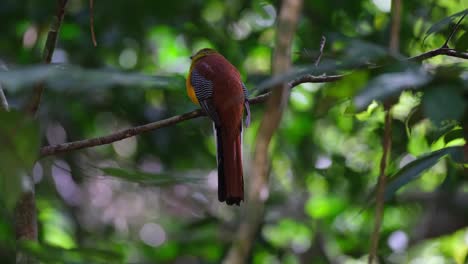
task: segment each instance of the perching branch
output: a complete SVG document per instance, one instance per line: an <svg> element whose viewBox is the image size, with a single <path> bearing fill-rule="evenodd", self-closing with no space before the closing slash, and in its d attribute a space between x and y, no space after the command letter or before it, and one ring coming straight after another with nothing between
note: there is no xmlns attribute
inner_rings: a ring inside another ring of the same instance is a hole
<svg viewBox="0 0 468 264"><path fill-rule="evenodd" d="M82 140L49 146L42 147L40 151L40 156L48 156L80 149L102 145L108 144L143 133L170 126L191 119L197 118L205 115L201 109L192 111L165 119L143 125L122 130L112 134L105 136ZM303 83L318 83L333 82L342 78L342 75L322 76L318 76L306 75L289 83L289 87L293 88ZM248 101L252 105L264 103L270 96L272 92L269 92L253 98Z"/></svg>
<svg viewBox="0 0 468 264"><path fill-rule="evenodd" d="M40 155L45 156L52 155L60 153L67 152L74 150L107 144L150 131L176 124L183 121L199 117L204 115L203 111L199 109L181 115L177 115L169 118L139 126L127 129L105 136L94 138L78 141L70 142L41 148Z"/></svg>
<svg viewBox="0 0 468 264"><path fill-rule="evenodd" d="M80 149L107 144L140 134L176 124L180 122L199 117L204 115L200 109L175 116L169 118L124 130L111 134L105 136L60 144L42 147L40 153L41 156L48 156ZM289 82L290 89L304 83L321 83L334 82L342 79L346 75L325 75L319 76L309 75L305 75ZM432 58L440 55L444 55L468 59L468 53L446 48L439 48L434 50L433 50L408 59L409 60L420 61ZM264 103L271 94L271 92L266 93L252 98L249 101L251 105Z"/></svg>
<svg viewBox="0 0 468 264"><path fill-rule="evenodd" d="M57 41L59 31L64 17L66 4L67 4L68 0L58 0L58 8L57 13L50 27L47 38L45 46L43 52L43 62L46 64L50 64L52 59L53 52L54 52ZM40 82L35 85L32 97L28 103L26 111L32 115L35 115L39 107L39 106L44 88L44 82Z"/></svg>

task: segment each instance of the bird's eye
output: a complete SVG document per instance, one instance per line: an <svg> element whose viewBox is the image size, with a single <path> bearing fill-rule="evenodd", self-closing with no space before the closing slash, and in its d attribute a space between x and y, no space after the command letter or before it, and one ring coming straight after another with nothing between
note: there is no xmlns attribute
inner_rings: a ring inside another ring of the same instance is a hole
<svg viewBox="0 0 468 264"><path fill-rule="evenodd" d="M194 56L190 56L190 59L193 59Z"/></svg>

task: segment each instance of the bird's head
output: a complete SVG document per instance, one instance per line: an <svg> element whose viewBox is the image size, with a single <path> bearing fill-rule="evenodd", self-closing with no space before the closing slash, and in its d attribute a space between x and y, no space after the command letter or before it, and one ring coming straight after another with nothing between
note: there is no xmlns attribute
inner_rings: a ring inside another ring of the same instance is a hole
<svg viewBox="0 0 468 264"><path fill-rule="evenodd" d="M200 50L192 56L189 58L192 60L192 64L193 63L199 59L209 55L219 53L216 50L208 48L204 48Z"/></svg>

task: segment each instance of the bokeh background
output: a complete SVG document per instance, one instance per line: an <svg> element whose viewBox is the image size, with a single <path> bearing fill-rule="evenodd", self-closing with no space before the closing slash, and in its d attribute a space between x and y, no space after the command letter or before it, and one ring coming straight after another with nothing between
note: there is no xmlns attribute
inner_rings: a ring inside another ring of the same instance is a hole
<svg viewBox="0 0 468 264"><path fill-rule="evenodd" d="M275 26L281 1L94 1L94 25L98 46L94 47L91 40L89 1L69 0L51 67L39 66L49 27L57 7L56 1L1 0L0 5L0 59L3 72L0 76L11 108L20 110L30 98L32 83L43 80L47 83L35 125L31 126L40 136L23 133L19 139L30 153L37 153L39 147L110 134L122 129L155 121L196 109L185 94L185 77L190 65L190 55L204 47L215 48L236 65L253 97L261 93L260 84L271 77L271 59L277 31ZM313 65L323 36L327 39L322 62L346 62L348 71L332 67L328 73L352 73L341 81L327 84L303 84L293 89L280 126L271 144L270 181L264 218L248 259L252 263L366 263L373 223L372 187L376 184L381 156L384 113L382 105L375 102L363 112L352 112L351 100L377 77L391 71L407 72L387 52L390 22L390 0L305 0L292 48L294 66ZM209 119L198 118L106 145L42 158L29 171L35 182L40 246L27 249L45 263L65 262L100 263L220 263L226 255L243 214L243 207L230 207L217 201L216 151ZM379 249L383 263L466 263L468 252L468 181L466 169L450 159L443 159L405 185L386 204ZM459 124L466 119L467 61L439 55L416 66L436 76L421 89L393 93L393 145L390 159L389 176L422 155L450 145L463 145ZM458 19L446 19L468 7L464 0L403 1L399 58L414 56L442 45ZM264 106L255 104L252 108L252 125L244 133L244 155L247 187L253 149ZM4 209L0 223L0 257L6 263L15 261L10 213ZM466 52L468 40L466 20L448 44ZM391 65L380 70L348 70L364 62ZM0 128L6 129L8 122L4 118ZM435 23L445 18L445 22L434 28ZM0 151L1 158L12 154Z"/></svg>

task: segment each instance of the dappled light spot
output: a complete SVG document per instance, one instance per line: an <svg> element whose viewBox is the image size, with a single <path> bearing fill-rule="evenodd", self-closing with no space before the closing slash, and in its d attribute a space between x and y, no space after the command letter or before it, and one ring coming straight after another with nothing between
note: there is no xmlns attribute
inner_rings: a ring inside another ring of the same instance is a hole
<svg viewBox="0 0 468 264"><path fill-rule="evenodd" d="M144 172L158 174L156 173L161 173L163 169L163 167L159 158L154 157L150 156L148 156L144 158L143 159L139 165L140 170L141 170Z"/></svg>
<svg viewBox="0 0 468 264"><path fill-rule="evenodd" d="M139 235L141 240L146 244L153 247L157 247L163 244L166 240L166 234L164 230L159 224L153 223L145 223L141 229L140 230Z"/></svg>
<svg viewBox="0 0 468 264"><path fill-rule="evenodd" d="M73 235L75 228L73 224L70 220L69 215L62 211L57 208L53 207L53 203L47 202L39 202L37 206L41 209L38 212L38 218L41 224L41 230L43 234L41 239L45 244L67 249L75 248L76 244Z"/></svg>
<svg viewBox="0 0 468 264"><path fill-rule="evenodd" d="M440 264L447 263L443 257L439 255L435 255L433 256L426 256L418 257L410 261L409 264Z"/></svg>
<svg viewBox="0 0 468 264"><path fill-rule="evenodd" d="M66 161L58 160L53 163L52 169L52 174L55 185L58 192L65 202L71 205L78 205L82 199L82 195L80 187L75 183L71 176L71 171L70 167Z"/></svg>
<svg viewBox="0 0 468 264"><path fill-rule="evenodd" d="M157 70L161 72L181 73L186 72L190 65L190 53L187 48L185 36L180 34L171 27L161 25L151 28L147 37L152 52L152 56L151 58Z"/></svg>
<svg viewBox="0 0 468 264"><path fill-rule="evenodd" d="M52 122L47 126L46 135L47 140L50 146L51 145L61 144L65 142L66 142L67 135L65 130L61 124L57 122Z"/></svg>
<svg viewBox="0 0 468 264"><path fill-rule="evenodd" d="M131 137L126 139L114 142L112 145L116 153L120 156L125 157L123 158L128 158L135 154L135 153L137 149L137 141L136 137Z"/></svg>
<svg viewBox="0 0 468 264"><path fill-rule="evenodd" d="M259 197L262 201L266 201L268 199L269 195L269 191L268 186L263 186L260 191L260 193Z"/></svg>
<svg viewBox="0 0 468 264"><path fill-rule="evenodd" d="M34 165L33 170L33 174L32 172L33 178L33 180L35 184L40 183L43 177L43 168L40 162L36 162Z"/></svg>
<svg viewBox="0 0 468 264"><path fill-rule="evenodd" d="M38 37L38 30L36 26L34 25L32 25L27 28L23 35L23 47L26 48L30 49L31 48L36 44Z"/></svg>
<svg viewBox="0 0 468 264"><path fill-rule="evenodd" d="M415 158L414 156L410 154L406 154L406 156L405 154L401 160L400 160L399 164L399 168L401 168L405 166L411 162L415 160L416 160L416 156Z"/></svg>
<svg viewBox="0 0 468 264"><path fill-rule="evenodd" d="M105 207L111 203L113 195L113 192L111 187L108 183L108 181L96 181L94 184L89 186L89 190L91 197L91 204L96 207L100 208Z"/></svg>
<svg viewBox="0 0 468 264"><path fill-rule="evenodd" d="M138 59L137 54L135 50L131 48L125 48L120 54L119 58L119 62L120 66L126 69L130 69L135 67L137 63Z"/></svg>
<svg viewBox="0 0 468 264"><path fill-rule="evenodd" d="M270 71L271 63L271 49L269 48L259 46L251 51L246 58L243 66L245 67L247 71L254 73L265 73Z"/></svg>
<svg viewBox="0 0 468 264"><path fill-rule="evenodd" d="M269 27L273 25L275 21L277 15L276 10L273 5L269 4L267 4L262 6L261 11L263 11L263 14L256 13L253 19L254 22L257 27L262 28Z"/></svg>
<svg viewBox="0 0 468 264"><path fill-rule="evenodd" d="M224 6L221 2L215 1L210 1L206 6L202 12L203 19L208 22L211 23L215 23L222 19L223 18L224 10Z"/></svg>
<svg viewBox="0 0 468 264"><path fill-rule="evenodd" d="M304 111L308 110L311 106L312 105L312 101L309 95L305 93L307 92L300 89L295 89L291 91L291 96L290 94L291 100L291 104L295 109L300 111Z"/></svg>
<svg viewBox="0 0 468 264"><path fill-rule="evenodd" d="M411 91L405 91L400 95L398 103L392 107L392 116L396 119L400 119L398 120L405 121L412 113L413 109L419 105L421 100L420 99L421 96L416 93L412 93Z"/></svg>
<svg viewBox="0 0 468 264"><path fill-rule="evenodd" d="M218 177L217 170L214 170L210 171L206 179L207 183L207 187L212 190L217 190L218 186Z"/></svg>
<svg viewBox="0 0 468 264"><path fill-rule="evenodd" d="M65 50L58 48L54 51L51 61L53 63L61 64L68 63L68 54Z"/></svg>
<svg viewBox="0 0 468 264"><path fill-rule="evenodd" d="M315 163L315 168L320 169L325 169L329 168L332 164L332 160L328 156L320 155L317 159Z"/></svg>
<svg viewBox="0 0 468 264"><path fill-rule="evenodd" d="M309 238L303 237L302 237L294 239L291 243L291 248L295 253L300 254L305 252L310 248L311 242Z"/></svg>
<svg viewBox="0 0 468 264"><path fill-rule="evenodd" d="M122 234L126 234L129 232L129 228L128 223L126 218L122 216L120 216L113 219L113 221L114 227Z"/></svg>
<svg viewBox="0 0 468 264"><path fill-rule="evenodd" d="M281 220L274 225L267 225L263 228L262 233L263 237L274 245L283 247L287 246L291 248L293 252L299 254L303 253L309 249L311 245L311 240L312 235L310 230L307 226L302 223L295 220L286 218Z"/></svg>
<svg viewBox="0 0 468 264"><path fill-rule="evenodd" d="M250 25L245 20L241 20L238 22L233 23L229 26L229 30L232 35L234 39L239 40L245 39L250 34L252 29Z"/></svg>
<svg viewBox="0 0 468 264"><path fill-rule="evenodd" d="M205 204L210 202L210 201L203 193L199 192L195 192L192 196L193 199L202 203L206 203ZM195 213L192 215L198 216L196 215L200 216L202 216L194 212Z"/></svg>
<svg viewBox="0 0 468 264"><path fill-rule="evenodd" d="M468 228L465 232L464 238L464 242L467 246L468 244Z"/></svg>
<svg viewBox="0 0 468 264"><path fill-rule="evenodd" d="M182 198L187 196L189 192L189 188L185 185L180 184L175 186L174 185L174 190L177 196Z"/></svg>
<svg viewBox="0 0 468 264"><path fill-rule="evenodd" d="M390 12L391 6L391 0L372 0L372 1L380 11L385 12Z"/></svg>
<svg viewBox="0 0 468 264"><path fill-rule="evenodd" d="M405 251L408 245L408 241L409 241L408 237L406 233L400 230L393 232L389 237L387 242L389 247L395 252L400 253Z"/></svg>

